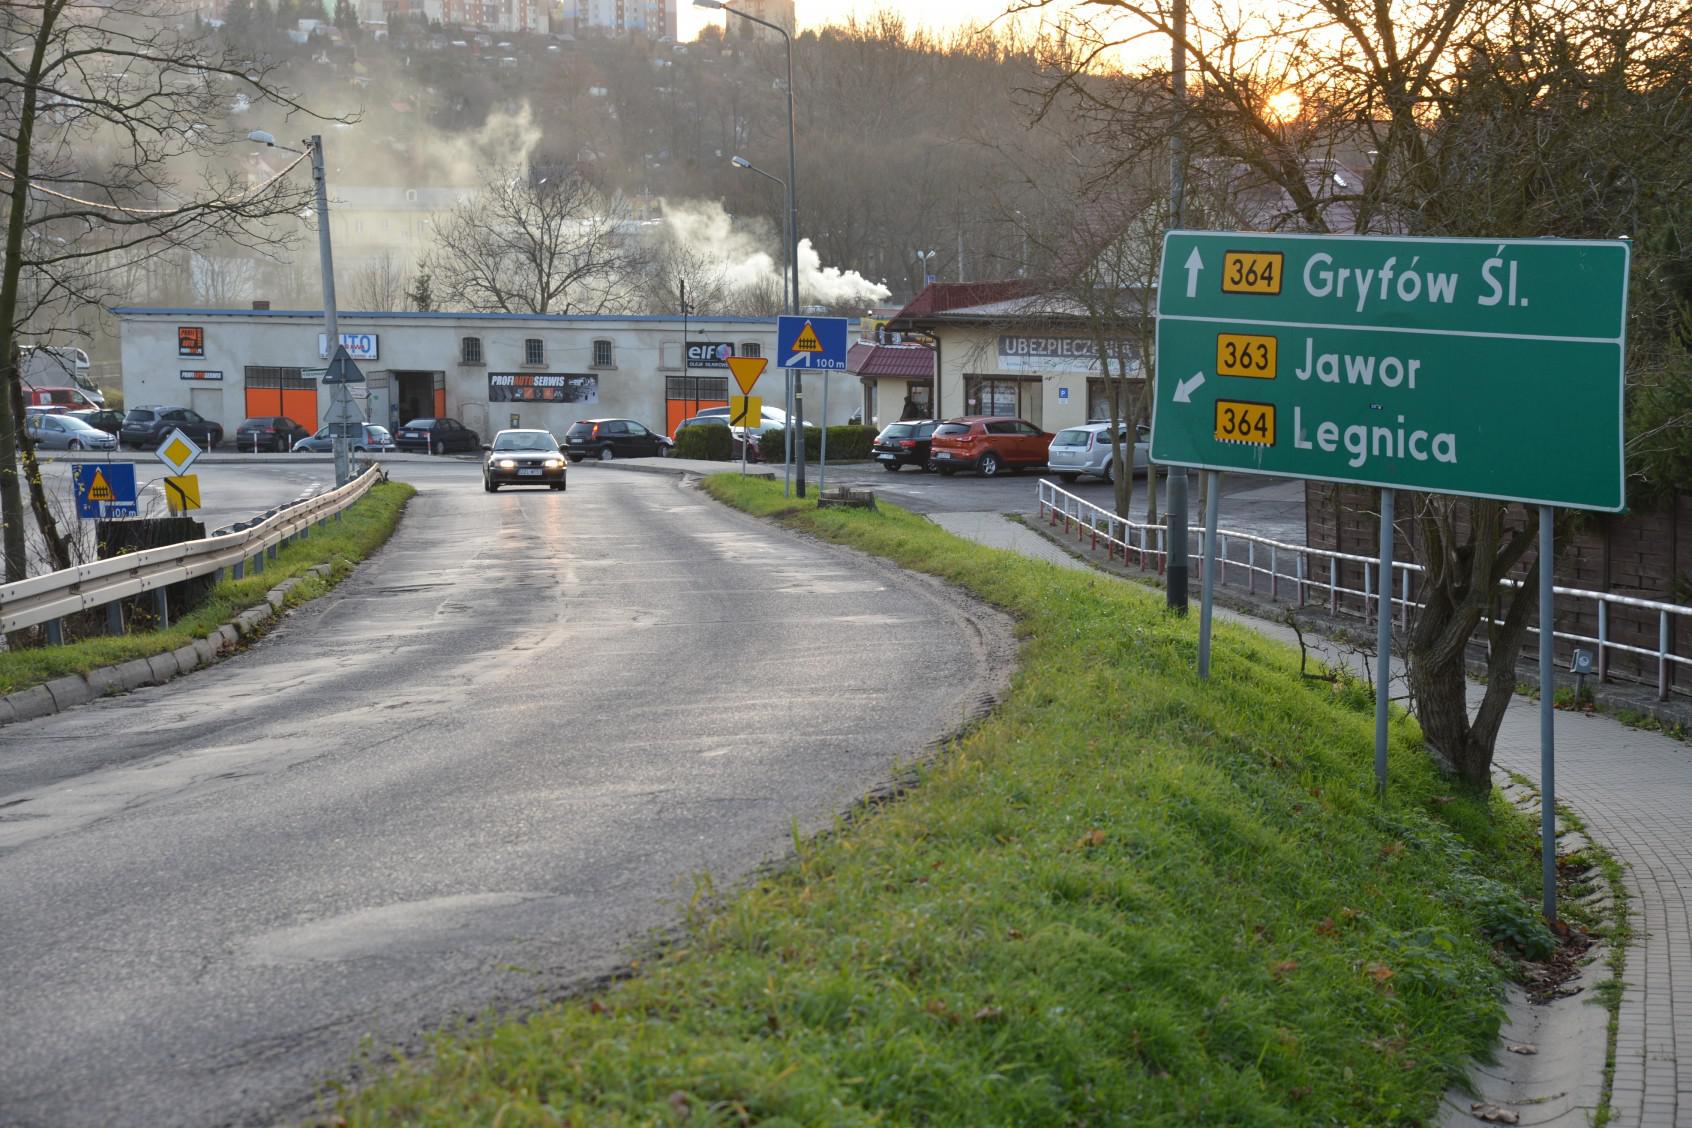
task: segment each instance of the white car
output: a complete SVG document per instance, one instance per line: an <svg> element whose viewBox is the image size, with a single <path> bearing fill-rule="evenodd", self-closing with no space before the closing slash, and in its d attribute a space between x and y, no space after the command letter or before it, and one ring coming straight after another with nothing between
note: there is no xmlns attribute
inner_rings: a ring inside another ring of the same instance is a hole
<svg viewBox="0 0 1692 1128"><path fill-rule="evenodd" d="M1084 473L1114 482L1113 448L1109 422L1090 422L1081 426L1064 429L1055 434L1048 448L1047 466L1058 478L1067 483L1073 482ZM1132 469L1134 473L1145 473L1149 464L1149 427L1140 425L1132 445ZM1123 446L1128 446L1128 429L1126 424L1118 424Z"/></svg>

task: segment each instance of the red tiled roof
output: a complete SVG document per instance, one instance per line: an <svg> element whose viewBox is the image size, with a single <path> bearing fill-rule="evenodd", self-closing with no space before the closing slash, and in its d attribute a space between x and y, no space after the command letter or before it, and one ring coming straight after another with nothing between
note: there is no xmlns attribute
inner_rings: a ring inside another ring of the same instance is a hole
<svg viewBox="0 0 1692 1128"><path fill-rule="evenodd" d="M891 320L899 322L941 314L952 309L971 307L1020 297L1034 292L1034 287L1025 279L1013 279L970 283L934 283L927 286Z"/></svg>
<svg viewBox="0 0 1692 1128"><path fill-rule="evenodd" d="M934 373L934 351L931 346L916 344L877 344L872 342L858 341L851 346L847 359L847 370L855 375L918 378L931 378Z"/></svg>

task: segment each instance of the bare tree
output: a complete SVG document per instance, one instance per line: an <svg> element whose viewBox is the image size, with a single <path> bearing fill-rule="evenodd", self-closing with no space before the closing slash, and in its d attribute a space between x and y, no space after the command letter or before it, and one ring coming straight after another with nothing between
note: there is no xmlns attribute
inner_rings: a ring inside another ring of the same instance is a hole
<svg viewBox="0 0 1692 1128"><path fill-rule="evenodd" d="M407 309L411 302L408 286L410 275L409 265L404 257L389 249L385 249L378 254L358 264L351 272L348 294L351 300L351 308L363 311L397 311Z"/></svg>
<svg viewBox="0 0 1692 1128"><path fill-rule="evenodd" d="M603 194L579 176L508 168L494 170L474 197L458 205L435 226L435 242L421 266L431 277L437 301L476 311L523 313L599 313L623 307L639 285L640 246L622 198Z"/></svg>
<svg viewBox="0 0 1692 1128"><path fill-rule="evenodd" d="M1687 277L1685 240L1663 258L1649 237L1679 210L1692 177L1692 110L1684 96L1692 67L1684 3L1670 0L1619 6L1584 0L1547 5L1523 0L1414 0L1407 5L1359 7L1344 0L1313 0L1265 9L1215 5L1177 27L1169 0L1089 0L1096 20L1076 25L1045 89L1044 109L1072 99L1104 153L1096 187L1168 150L1167 71L1153 67L1129 77L1103 66L1117 48L1146 33L1181 39L1193 67L1182 128L1194 179L1209 178L1223 207L1210 217L1237 226L1322 232L1495 236L1635 236L1635 297L1629 336L1630 365L1670 345L1671 297L1661 292L1664 276ZM1492 503L1426 497L1415 516L1423 574L1422 607L1410 633L1408 676L1429 749L1444 768L1475 787L1488 785L1493 745L1534 601L1540 561L1530 562L1520 589L1501 582L1528 561L1537 516ZM1465 701L1464 656L1484 620L1491 645L1489 689L1472 717ZM1025 0L1012 9L1044 8L1049 0Z"/></svg>
<svg viewBox="0 0 1692 1128"><path fill-rule="evenodd" d="M16 347L24 335L42 336L67 323L74 311L109 298L112 282L144 260L223 237L258 246L278 237L256 227L264 217L293 209L303 200L306 181L280 173L256 180L237 176L183 175L183 169L210 169L214 151L243 135L216 125L230 89L298 111L304 108L271 82L265 64L226 56L218 43L182 26L179 7L164 0L107 0L97 6L65 0L18 0L0 7L0 199L6 207L3 260L0 264L0 488L5 578L20 579L27 569L21 488L27 483L34 512L55 566L70 559L41 488L31 444L17 423L21 389Z"/></svg>

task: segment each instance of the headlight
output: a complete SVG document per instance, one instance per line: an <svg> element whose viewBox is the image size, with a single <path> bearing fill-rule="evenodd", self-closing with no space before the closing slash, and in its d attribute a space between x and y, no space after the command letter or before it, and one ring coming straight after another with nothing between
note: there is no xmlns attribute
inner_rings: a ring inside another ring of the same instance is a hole
<svg viewBox="0 0 1692 1128"><path fill-rule="evenodd" d="M517 466L514 459L500 459L497 463L498 468L505 469L513 469Z"/></svg>
<svg viewBox="0 0 1692 1128"><path fill-rule="evenodd" d="M563 466L563 460L558 458L551 458L544 461L544 467L548 469L556 469Z"/></svg>

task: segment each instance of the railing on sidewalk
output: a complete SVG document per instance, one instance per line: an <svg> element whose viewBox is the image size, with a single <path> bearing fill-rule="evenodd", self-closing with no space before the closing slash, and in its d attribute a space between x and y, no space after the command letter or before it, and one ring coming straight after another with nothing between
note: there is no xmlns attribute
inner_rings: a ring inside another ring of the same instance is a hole
<svg viewBox="0 0 1692 1128"><path fill-rule="evenodd" d="M1235 585L1254 595L1261 589L1278 602L1286 591L1299 608L1317 599L1333 614L1354 614L1372 623L1378 611L1379 559L1283 542L1254 534L1218 528L1217 583ZM1554 586L1555 596L1596 604L1597 635L1554 630L1553 638L1594 646L1599 681L1628 676L1612 667L1613 654L1632 654L1655 662L1657 699L1667 700L1672 689L1686 692L1670 676L1671 668L1692 666L1692 657L1673 653L1674 626L1678 617L1692 617L1692 607L1614 594ZM1109 559L1121 558L1124 564L1163 575L1167 566L1167 526L1126 519L1043 479L1038 485L1038 516L1053 526L1059 525L1095 550L1103 548ZM1653 649L1611 638L1611 610L1619 606L1645 611L1658 616L1657 644ZM1395 560L1387 597L1397 624L1407 627L1418 604L1413 597L1414 577L1422 572L1421 565ZM1189 552L1196 561L1202 554L1202 526L1189 528ZM1356 565L1361 574L1361 587L1347 586L1345 565ZM1197 579L1201 570L1195 565L1191 573ZM1506 580L1511 586L1520 587L1520 581Z"/></svg>
<svg viewBox="0 0 1692 1128"><path fill-rule="evenodd" d="M0 586L0 633L45 625L50 645L62 640L61 621L67 616L103 606L114 608L122 601L150 591L163 620L165 590L172 584L229 569L239 579L249 570L262 573L267 558L274 558L277 547L299 536L308 536L313 524L320 526L366 493L383 474L374 465L341 488L294 503L242 530L96 561Z"/></svg>

